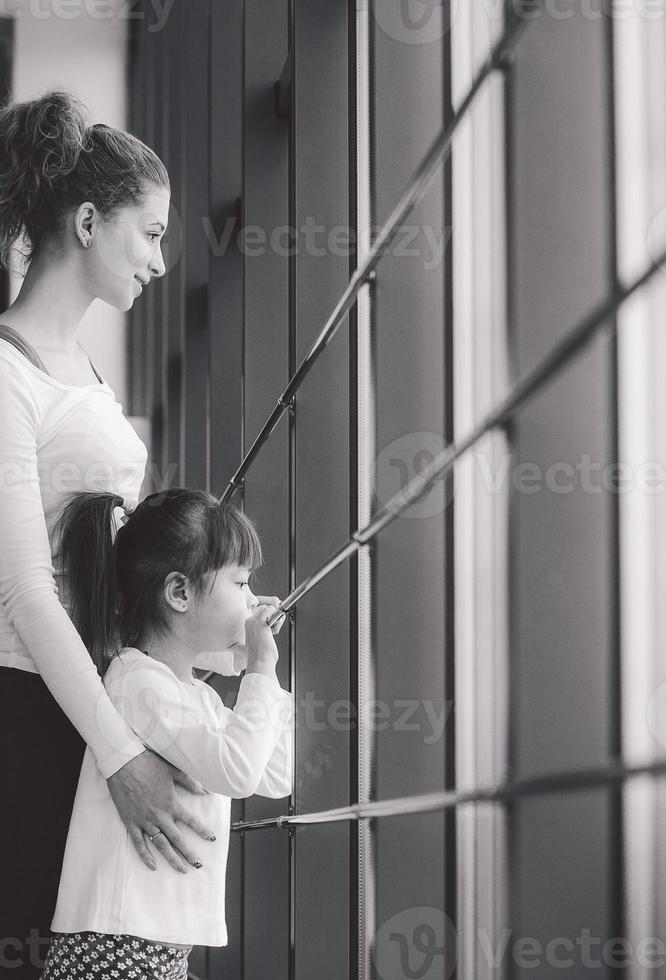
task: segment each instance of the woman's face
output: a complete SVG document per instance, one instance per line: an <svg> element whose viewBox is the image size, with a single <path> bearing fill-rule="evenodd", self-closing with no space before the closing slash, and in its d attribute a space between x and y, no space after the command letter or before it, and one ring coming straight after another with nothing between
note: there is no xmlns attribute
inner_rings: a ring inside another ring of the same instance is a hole
<svg viewBox="0 0 666 980"><path fill-rule="evenodd" d="M115 211L107 220L100 216L93 226L92 247L86 250L88 283L92 294L119 310L128 311L145 286L155 277L164 275L165 269L161 248L161 241L167 226L170 196L166 188L149 184L140 203L128 205Z"/></svg>

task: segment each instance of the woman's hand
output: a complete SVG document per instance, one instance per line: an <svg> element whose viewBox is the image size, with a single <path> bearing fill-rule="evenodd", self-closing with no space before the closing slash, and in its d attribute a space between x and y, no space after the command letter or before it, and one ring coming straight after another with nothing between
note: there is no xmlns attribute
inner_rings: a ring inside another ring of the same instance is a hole
<svg viewBox="0 0 666 980"><path fill-rule="evenodd" d="M187 871L183 859L195 867L202 867L198 856L189 848L175 821L185 824L207 840L214 841L214 834L181 805L174 790L174 781L194 792L207 792L203 787L158 755L147 749L107 778L107 784L117 810L143 863L154 871L156 866L147 844L147 835L154 836L153 844L173 868L184 873Z"/></svg>

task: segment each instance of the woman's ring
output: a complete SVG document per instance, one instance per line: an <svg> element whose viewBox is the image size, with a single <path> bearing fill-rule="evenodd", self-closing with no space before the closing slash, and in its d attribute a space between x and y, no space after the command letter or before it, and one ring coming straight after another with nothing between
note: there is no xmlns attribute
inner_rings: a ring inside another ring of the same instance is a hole
<svg viewBox="0 0 666 980"><path fill-rule="evenodd" d="M152 835L148 835L148 839L152 842L154 838L158 836L163 833L160 829L154 834L151 836Z"/></svg>

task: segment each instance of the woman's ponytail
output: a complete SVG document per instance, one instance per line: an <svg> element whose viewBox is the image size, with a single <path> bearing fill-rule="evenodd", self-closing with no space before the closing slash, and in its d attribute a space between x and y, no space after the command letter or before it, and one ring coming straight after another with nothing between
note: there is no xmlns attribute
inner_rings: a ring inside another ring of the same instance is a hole
<svg viewBox="0 0 666 980"><path fill-rule="evenodd" d="M59 192L58 183L75 169L82 152L90 147L90 129L85 107L69 93L54 90L35 100L7 104L0 109L0 264L6 271L9 267L12 246L22 232L26 232L32 246L36 247L56 222Z"/></svg>
<svg viewBox="0 0 666 980"><path fill-rule="evenodd" d="M108 493L85 492L77 494L65 507L55 526L55 534L58 539L70 610L70 616L102 677L119 645L118 598L114 541L114 508L123 505L123 497Z"/></svg>

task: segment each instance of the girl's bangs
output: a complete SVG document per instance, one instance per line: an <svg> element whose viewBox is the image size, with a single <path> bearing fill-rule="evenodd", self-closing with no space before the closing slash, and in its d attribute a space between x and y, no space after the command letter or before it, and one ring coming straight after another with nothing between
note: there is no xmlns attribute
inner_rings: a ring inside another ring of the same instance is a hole
<svg viewBox="0 0 666 980"><path fill-rule="evenodd" d="M229 565L236 565L254 570L262 565L263 559L260 542L254 527L245 514L233 505L221 504L217 508L211 540L211 567L218 568Z"/></svg>

